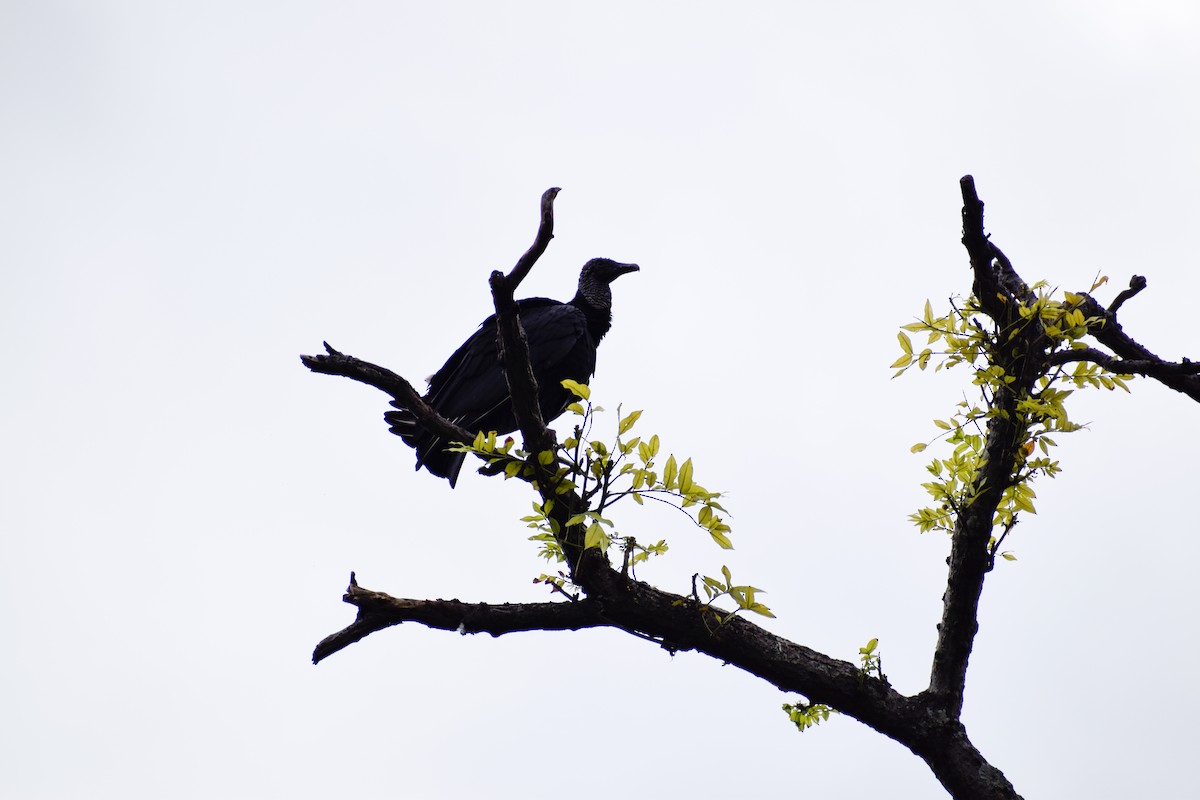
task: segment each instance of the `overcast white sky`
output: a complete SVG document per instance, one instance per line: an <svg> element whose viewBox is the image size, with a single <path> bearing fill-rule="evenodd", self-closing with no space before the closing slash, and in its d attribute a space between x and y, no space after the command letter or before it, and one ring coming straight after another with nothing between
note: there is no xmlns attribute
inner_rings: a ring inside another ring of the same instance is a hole
<svg viewBox="0 0 1200 800"><path fill-rule="evenodd" d="M897 326L971 285L960 238L958 177L973 172L987 207L988 228L1025 276L1080 291L1106 273L1105 302L1136 272L1151 286L1122 312L1128 332L1165 357L1198 356L1196 222L1200 212L1200 7L1189 0L1126 2L605 3L183 2L8 2L0 3L0 332L7 350L0 430L0 623L0 796L15 798L383 798L687 796L926 798L944 796L926 766L901 747L845 717L798 736L778 707L789 698L737 670L608 631L469 638L408 626L376 635L313 668L312 645L353 618L339 597L353 568L363 585L401 596L503 601L546 599L529 580L544 568L519 521L531 498L518 486L464 474L457 490L412 468L413 455L383 427L384 396L354 382L307 373L296 357L332 345L417 379L431 373L489 311L488 270L508 267L532 240L540 192L560 185L557 238L525 286L530 294L569 298L583 261L598 254L643 265L615 285L615 319L592 387L601 404L646 409L640 427L696 461L697 480L728 493L736 551L725 555L669 514L619 512L624 531L671 541L672 554L642 576L674 591L722 566L769 592L773 631L843 659L878 636L887 675L905 693L926 686L948 542L910 527L926 458L908 453L963 396L966 373L889 380ZM1063 476L1037 485L1041 515L1021 523L1011 543L1019 558L988 580L965 715L976 744L1028 798L1184 797L1194 791L1197 535L1194 490L1200 407L1163 388L1139 382L1132 393L1079 396L1071 411L1091 429L1060 440Z"/></svg>

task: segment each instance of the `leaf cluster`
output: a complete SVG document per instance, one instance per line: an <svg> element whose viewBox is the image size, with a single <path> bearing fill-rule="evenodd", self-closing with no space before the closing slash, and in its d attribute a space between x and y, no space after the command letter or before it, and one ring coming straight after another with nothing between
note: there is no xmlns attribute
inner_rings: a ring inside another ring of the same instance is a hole
<svg viewBox="0 0 1200 800"><path fill-rule="evenodd" d="M1064 403L1077 388L1128 389L1126 381L1133 376L1112 373L1093 362L1083 361L1040 368L1032 381L1018 381L1018 373L1036 356L1038 364L1048 364L1051 353L1088 347L1081 339L1105 324L1104 318L1085 316L1080 307L1086 296L1065 292L1058 300L1043 281L1030 288L1027 302L1017 302L1011 321L1002 327L982 312L978 299L970 296L961 307L952 300L948 314L935 317L930 303L926 301L921 319L903 326L898 335L902 354L892 365L898 377L914 365L923 371L933 362L936 371L965 364L973 369L972 382L979 392L975 401L962 400L949 420L935 419L934 424L941 432L937 437L953 448L947 457L934 458L926 468L933 479L921 485L935 502L909 516L921 533L933 530L953 531L956 517L988 488L982 476L986 423L997 415L1015 416L1023 438L1011 448L1015 455L993 522L1002 540L1022 512L1036 514L1035 493L1030 484L1039 475L1053 477L1060 472L1059 463L1048 456L1056 441L1050 434L1071 433L1083 427L1070 420ZM1012 343L1020 334L1035 344L1034 351L1013 353ZM927 334L926 346L918 352L907 332ZM995 400L1004 393L1015 393L1015 401L1006 408ZM913 444L912 452L923 452L931 442ZM1010 554L1000 554L1010 561L1016 558ZM1097 280L1093 290L1107 279ZM1014 302L1000 295L1002 302Z"/></svg>
<svg viewBox="0 0 1200 800"><path fill-rule="evenodd" d="M860 668L859 673L860 679L865 679L872 676L886 681L882 669L881 654L877 652L878 644L878 638L872 638L867 644L859 649Z"/></svg>
<svg viewBox="0 0 1200 800"><path fill-rule="evenodd" d="M724 624L741 610L746 610L771 618L776 617L767 606L757 601L756 596L764 591L749 585L734 585L728 566L721 566L722 578L707 576L701 577L701 585L706 595L706 602L701 609L712 612L720 624ZM737 606L737 610L723 616L718 612L711 608L711 604L718 599L725 596L729 597Z"/></svg>
<svg viewBox="0 0 1200 800"><path fill-rule="evenodd" d="M786 703L782 705L783 711L788 714L790 721L795 724L799 732L803 732L809 728L829 719L830 715L834 712L832 708L823 704L802 702L793 704Z"/></svg>
<svg viewBox="0 0 1200 800"><path fill-rule="evenodd" d="M487 461L487 470L508 478L519 477L539 489L534 461L550 476L549 484L522 519L534 532L529 538L539 544L538 556L562 564L566 559L560 539L564 532L553 514L557 498L573 490L583 502L584 508L567 519L566 526L582 526L584 549L595 548L608 554L614 547L620 550L626 571L669 550L664 538L650 545L620 534L608 513L613 505L630 497L639 506L650 500L667 504L684 514L722 549L732 549L731 530L720 492L709 491L696 480L692 458L678 459L671 453L662 461L660 436L629 436L643 414L639 409L624 414L618 406L616 437L608 442L592 435L594 418L603 408L590 404L590 387L568 379L561 383L577 399L566 407L577 418L571 434L554 450L531 455L516 446L511 436L501 442L496 432L479 433L470 445L458 445L452 449L477 455ZM742 609L773 617L769 609L755 598L763 590L747 585L734 585L727 580L704 578L710 602L718 596L728 596ZM558 576L541 575L537 580L564 591L569 582L561 572Z"/></svg>

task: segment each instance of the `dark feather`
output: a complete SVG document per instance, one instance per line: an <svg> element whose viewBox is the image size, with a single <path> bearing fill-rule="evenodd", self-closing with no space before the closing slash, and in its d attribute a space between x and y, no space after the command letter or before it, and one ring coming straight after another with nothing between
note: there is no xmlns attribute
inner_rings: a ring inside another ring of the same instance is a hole
<svg viewBox="0 0 1200 800"><path fill-rule="evenodd" d="M541 412L547 423L559 416L575 397L560 385L565 378L587 384L595 371L597 346L611 325L611 281L623 274L639 269L635 264L623 264L606 259L593 259L584 266L576 295L568 304L542 297L518 301L518 311L529 345L531 363L537 383ZM495 315L488 317L472 335L431 378L425 400L444 417L471 431L509 433L517 427L499 354ZM423 467L454 485L466 454L446 451L449 443L423 428L409 412L402 409L384 414L391 430L417 451L417 469Z"/></svg>

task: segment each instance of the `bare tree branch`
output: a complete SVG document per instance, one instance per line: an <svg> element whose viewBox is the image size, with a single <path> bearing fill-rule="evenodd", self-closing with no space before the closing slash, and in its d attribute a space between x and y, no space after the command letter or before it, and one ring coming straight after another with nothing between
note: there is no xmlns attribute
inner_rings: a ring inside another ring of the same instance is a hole
<svg viewBox="0 0 1200 800"><path fill-rule="evenodd" d="M430 628L458 632L462 634L487 633L495 637L514 632L561 630L569 630L612 625L597 614L598 603L585 599L573 602L496 604L470 604L455 600L421 600L396 598L386 594L361 588L352 572L350 583L343 597L344 602L358 607L358 616L351 625L323 639L316 647L313 654L314 664L377 631L405 622L416 622Z"/></svg>
<svg viewBox="0 0 1200 800"><path fill-rule="evenodd" d="M1118 321L1115 311L1122 303L1145 288L1147 281L1139 276L1134 276L1130 283L1130 289L1122 292L1109 309L1104 308L1090 294L1082 293L1083 299L1078 307L1086 317L1098 317L1102 322L1091 327L1089 333L1123 360L1136 363L1147 363L1163 365L1152 372L1131 372L1153 378L1166 386L1182 393L1200 403L1200 379L1183 366L1193 363L1184 359L1177 368L1167 366L1173 363L1161 358L1128 336Z"/></svg>
<svg viewBox="0 0 1200 800"><path fill-rule="evenodd" d="M984 204L979 198L971 174L960 178L960 188L964 203L962 211L963 229L962 243L968 252L971 267L974 274L973 293L979 301L984 311L997 320L1013 312L1005 304L1011 299L1027 300L1031 294L1028 286L1015 271L1010 261L1000 249L992 243L984 228L983 221Z"/></svg>
<svg viewBox="0 0 1200 800"><path fill-rule="evenodd" d="M302 363L315 373L342 376L374 387L392 396L400 408L410 411L424 426L450 442L471 443L475 438L475 434L443 418L423 400L421 396L406 379L384 368L337 351L327 343L323 343L328 355L300 356Z"/></svg>
<svg viewBox="0 0 1200 800"><path fill-rule="evenodd" d="M516 290L537 261L546 250L553 235L554 224L553 203L561 188L551 187L544 192L540 201L540 223L534 242L530 247L518 260L508 275L503 278L510 300L514 295ZM496 281L495 272L491 280Z"/></svg>
<svg viewBox="0 0 1200 800"><path fill-rule="evenodd" d="M1121 306L1127 301L1146 288L1147 284L1146 277L1135 275L1130 280L1129 288L1122 291L1117 295L1109 306L1107 310L1111 315L1115 315Z"/></svg>
<svg viewBox="0 0 1200 800"><path fill-rule="evenodd" d="M944 717L940 704L926 694L908 698L893 690L885 680L864 674L854 665L822 654L777 635L743 619L632 579L609 567L596 550L587 551L581 571L590 575L590 597L574 602L518 604L469 604L458 601L402 599L360 588L353 575L343 600L360 608L356 622L320 642L313 654L314 664L374 632L405 622L416 622L432 628L463 633L485 632L494 636L533 630L576 630L589 627L617 627L655 642L671 653L696 651L760 677L783 691L802 694L811 701L827 704L903 744L926 762L954 797L976 800L1020 800L1002 774L988 763L971 743L962 724Z"/></svg>
<svg viewBox="0 0 1200 800"><path fill-rule="evenodd" d="M1058 365L1075 362L1088 362L1095 363L1113 373L1123 375L1132 374L1155 378L1182 376L1191 376L1200 374L1200 362L1185 361L1181 362L1171 362L1155 360L1123 360L1093 348L1083 348L1053 353L1047 359L1047 364Z"/></svg>
<svg viewBox="0 0 1200 800"><path fill-rule="evenodd" d="M520 322L514 295L516 289L545 250L553 236L553 202L560 189L551 187L541 197L541 220L534 244L518 261L507 277L496 270L490 275L489 282L496 311L496 321L502 361L515 416L524 441L524 449L533 455L554 449L556 443L543 418L538 400L538 389L529 356L527 338ZM533 458L534 467L540 478L545 480L544 467Z"/></svg>
<svg viewBox="0 0 1200 800"><path fill-rule="evenodd" d="M983 226L983 215L984 205L977 194L972 175L967 175L960 178L960 190L963 198L962 219L963 234L961 241L968 252L970 265L973 273L973 293L986 310L997 302L996 295L999 288L993 268L994 253Z"/></svg>

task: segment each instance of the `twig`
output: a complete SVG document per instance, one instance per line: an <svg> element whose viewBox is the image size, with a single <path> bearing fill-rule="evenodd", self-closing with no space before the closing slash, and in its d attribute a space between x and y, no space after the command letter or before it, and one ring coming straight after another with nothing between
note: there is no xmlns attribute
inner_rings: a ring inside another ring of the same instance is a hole
<svg viewBox="0 0 1200 800"><path fill-rule="evenodd" d="M1120 307L1127 301L1146 288L1147 284L1146 277L1135 275L1130 280L1129 288L1122 291L1117 295L1107 309L1109 314L1114 316Z"/></svg>
<svg viewBox="0 0 1200 800"><path fill-rule="evenodd" d="M398 598L382 593L360 588L353 573L342 601L358 607L358 616L352 624L322 640L316 647L313 654L314 664L377 631L405 622L416 622L431 628L459 632L463 634L486 633L496 637L509 633L548 630L577 630L590 627L606 627L612 625L598 614L597 603L586 598L572 602L533 603L471 604L455 600L422 600Z"/></svg>
<svg viewBox="0 0 1200 800"><path fill-rule="evenodd" d="M393 397L399 407L409 411L428 429L450 442L470 443L476 438L474 434L442 417L428 405L406 379L387 369L339 352L326 342L322 342L328 355L300 355L302 363L315 373L346 377L376 388Z"/></svg>
<svg viewBox="0 0 1200 800"><path fill-rule="evenodd" d="M1109 371L1119 375L1133 374L1156 378L1167 376L1189 376L1200 375L1200 362L1193 362L1185 359L1181 362L1171 362L1155 359L1129 360L1121 359L1093 348L1081 348L1079 349L1059 351L1048 356L1047 363L1051 365L1059 365L1074 362L1090 362L1095 363Z"/></svg>
<svg viewBox="0 0 1200 800"><path fill-rule="evenodd" d="M508 275L504 277L504 281L511 294L513 294L546 249L553 236L554 221L553 210L553 203L561 188L553 187L546 190L543 194L540 201L540 223L534 242L526 252L518 260Z"/></svg>
<svg viewBox="0 0 1200 800"><path fill-rule="evenodd" d="M1182 393L1200 403L1200 378L1182 366L1168 366L1174 364L1161 358L1126 334L1115 314L1106 309L1087 293L1081 293L1082 299L1077 308L1086 316L1098 318L1101 322L1091 326L1089 332L1098 341L1126 362L1143 362L1162 366L1151 372L1138 373L1156 379L1164 385ZM1131 291L1136 289L1136 280L1131 280ZM1193 363L1185 359L1180 364L1185 365ZM1125 299L1134 295L1130 294Z"/></svg>

